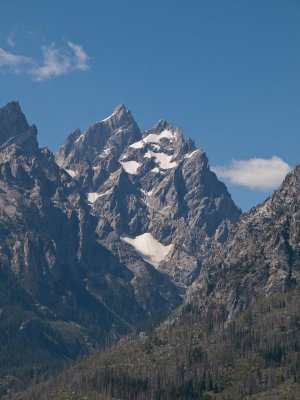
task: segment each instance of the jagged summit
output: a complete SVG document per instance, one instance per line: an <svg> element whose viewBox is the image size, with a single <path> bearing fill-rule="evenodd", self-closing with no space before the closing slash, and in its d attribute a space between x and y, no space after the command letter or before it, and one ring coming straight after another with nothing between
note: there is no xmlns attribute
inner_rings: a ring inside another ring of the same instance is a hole
<svg viewBox="0 0 300 400"><path fill-rule="evenodd" d="M114 114L120 114L118 115L125 114L130 114L131 116L131 111L127 109L125 105L121 103L119 104L114 108L113 113Z"/></svg>
<svg viewBox="0 0 300 400"><path fill-rule="evenodd" d="M144 132L144 136L145 135L149 132L161 132L165 130L169 130L175 132L180 132L182 136L182 132L180 128L174 126L169 122L163 119L160 119L153 127L148 130Z"/></svg>
<svg viewBox="0 0 300 400"><path fill-rule="evenodd" d="M0 108L0 150L4 149L12 144L15 144L19 146L24 150L35 151L37 150L37 139L36 141L37 131L35 125L29 126L25 116L22 111L20 106L18 102L12 101L5 105L4 107Z"/></svg>
<svg viewBox="0 0 300 400"><path fill-rule="evenodd" d="M98 164L100 154L109 156L111 149L118 157L125 147L134 142L141 139L141 132L131 113L123 104L119 104L114 110L112 114L102 120L97 122L92 125L83 133L77 130L69 136L56 155L56 160L59 165L71 170L74 164L86 164L93 165L96 159Z"/></svg>
<svg viewBox="0 0 300 400"><path fill-rule="evenodd" d="M125 105L120 103L116 106L111 114L107 117L100 121L98 122L100 123L113 121L116 124L123 124L130 121L134 121L131 111L127 109Z"/></svg>
<svg viewBox="0 0 300 400"><path fill-rule="evenodd" d="M155 130L167 129L169 128L173 129L172 125L167 121L163 119L160 119L154 126L152 129Z"/></svg>
<svg viewBox="0 0 300 400"><path fill-rule="evenodd" d="M220 242L226 238L227 227L239 217L240 211L234 204L224 184L219 182L215 174L210 171L208 160L204 152L196 147L192 139L185 140L181 129L173 126L165 120L161 119L151 129L144 132L140 131L131 113L124 105L120 104L109 117L93 125L83 134L74 134L69 137L56 155L56 159L60 166L64 167L85 190L87 199L99 221L97 230L103 244L120 255L135 252L127 243L140 243L140 238L147 238L152 235L151 243L159 243L157 247L166 246L170 250L163 261L156 268L168 273L177 283L185 285L193 279L200 265L198 261L204 242L215 235ZM125 262L131 270L136 262L127 257ZM141 257L139 262L145 261L150 259Z"/></svg>
<svg viewBox="0 0 300 400"><path fill-rule="evenodd" d="M29 129L29 125L24 115L18 102L14 101L5 105L4 107L0 108L0 144L3 145L6 141L15 136L19 135L23 133Z"/></svg>
<svg viewBox="0 0 300 400"><path fill-rule="evenodd" d="M77 183L71 170L65 171L57 165L51 152L46 149L39 149L36 142L36 128L28 125L18 103L14 102L0 109L1 140L7 139L12 141L0 147L0 304L1 334L7 341L0 340L0 365L4 366L3 357L11 357L7 349L25 349L25 357L21 362L23 367L35 358L40 366L46 358L48 365L59 360L71 359L105 343L108 338L117 338L140 324L160 317L179 304L181 300L175 286L170 280L142 261L139 266L142 273L130 271L120 260L101 244L96 229L99 219L91 211L91 205L99 193L88 193L82 189L86 184L80 180L90 179L94 160L101 152L111 146L117 154L118 147L126 146L126 139L132 135L132 142L141 139L141 133L130 123L119 123L121 133L109 123L101 123L97 128L90 128L83 138L78 130L70 137L64 152L72 157L78 157L78 164L73 164L79 179ZM107 190L111 189L118 210L123 210L126 202L119 201L127 187L129 196L135 188L115 157L116 169L115 180ZM14 351L9 369L20 363L17 356L18 350ZM149 286L148 293L144 293L142 286L145 280ZM14 319L14 335L10 327L11 315ZM127 222L124 218L119 224L124 230ZM102 236L110 233L103 229ZM100 176L95 175L99 185ZM102 179L109 184L107 176ZM131 216L137 207L131 209Z"/></svg>
<svg viewBox="0 0 300 400"><path fill-rule="evenodd" d="M58 360L69 360L100 345L108 344L144 324L150 326L181 303L183 294L197 305L199 312L210 310L222 321L247 307L256 299L294 287L300 279L300 222L300 166L288 175L280 189L262 205L239 218L241 212L234 203L225 186L210 169L205 151L197 148L193 140L184 138L181 130L161 119L151 130L141 132L130 111L123 105L118 105L110 116L94 124L85 131L76 130L69 136L56 155L56 163L50 150L37 148L35 126L30 127L18 103L13 102L0 109L0 295L1 331L5 340L0 340L0 365L4 366L9 358L12 362L5 371L5 376L18 368L23 377L24 368L30 367L29 376L32 381L32 359L42 372ZM21 361L16 346L27 354Z"/></svg>
<svg viewBox="0 0 300 400"><path fill-rule="evenodd" d="M126 107L123 103L118 103L120 104L117 104L113 112L115 113L123 111L128 111Z"/></svg>

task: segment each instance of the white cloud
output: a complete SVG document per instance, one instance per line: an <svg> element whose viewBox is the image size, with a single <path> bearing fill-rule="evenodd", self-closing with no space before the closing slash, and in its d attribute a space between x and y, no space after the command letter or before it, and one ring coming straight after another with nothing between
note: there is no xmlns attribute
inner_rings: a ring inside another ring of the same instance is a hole
<svg viewBox="0 0 300 400"><path fill-rule="evenodd" d="M88 62L89 58L83 47L78 44L68 41L68 47L62 48L58 48L53 44L49 46L42 46L42 52L43 58L42 63L38 62L35 58L15 54L8 52L1 48L0 49L0 70L18 73L23 72L31 76L35 81L40 81L65 74L77 70L84 71L89 69L89 65Z"/></svg>
<svg viewBox="0 0 300 400"><path fill-rule="evenodd" d="M68 45L71 50L67 49L60 49L56 47L52 44L51 46L42 46L43 56L43 63L41 66L37 66L30 71L35 80L41 81L50 78L54 76L59 76L70 72L76 70L81 70L81 71L89 69L88 60L89 58L86 53L80 45L69 41Z"/></svg>
<svg viewBox="0 0 300 400"><path fill-rule="evenodd" d="M24 68L28 68L28 66L32 64L32 60L30 57L26 57L21 55L14 54L6 51L1 48L0 49L0 69L4 70L8 70L12 72L17 73L21 72Z"/></svg>
<svg viewBox="0 0 300 400"><path fill-rule="evenodd" d="M85 70L89 69L89 67L88 62L89 58L87 54L84 50L83 47L78 44L68 41L68 44L70 48L74 51L75 59L75 67L80 70Z"/></svg>
<svg viewBox="0 0 300 400"><path fill-rule="evenodd" d="M269 159L258 158L254 158L247 160L234 160L227 166L219 166L212 168L212 169L220 179L228 180L232 184L243 186L249 188L267 192L276 189L281 183L286 175L291 169L289 165L279 157L275 156Z"/></svg>
<svg viewBox="0 0 300 400"><path fill-rule="evenodd" d="M42 46L43 58L43 65L36 65L30 72L34 79L39 81L47 79L55 76L59 76L65 74L71 70L72 65L70 57L62 51L57 48L53 45L49 46Z"/></svg>
<svg viewBox="0 0 300 400"><path fill-rule="evenodd" d="M14 38L14 34L12 33L10 33L7 38L6 40L7 44L10 48L14 48L16 44Z"/></svg>

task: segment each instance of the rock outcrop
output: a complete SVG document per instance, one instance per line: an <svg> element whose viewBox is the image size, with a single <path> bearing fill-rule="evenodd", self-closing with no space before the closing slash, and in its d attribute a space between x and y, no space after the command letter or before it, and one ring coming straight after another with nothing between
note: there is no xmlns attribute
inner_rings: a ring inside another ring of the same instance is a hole
<svg viewBox="0 0 300 400"><path fill-rule="evenodd" d="M233 202L225 186L210 169L208 160L203 150L197 149L191 139L185 140L180 129L172 127L167 121L160 120L151 130L141 133L130 112L123 105L119 105L109 117L93 125L84 133L77 131L69 136L56 155L56 162L68 171L85 192L93 213L98 219L97 231L102 244L119 257L137 277L146 270L152 267L169 276L180 287L185 287L193 281L199 272L209 242L214 239L222 242L226 239L228 228L240 216L240 211ZM153 262L151 256L152 252L159 253Z"/></svg>
<svg viewBox="0 0 300 400"><path fill-rule="evenodd" d="M238 311L244 310L257 300L291 289L299 283L300 274L300 166L297 166L294 171L288 174L281 186L275 193L262 204L252 209L241 217L235 226L230 227L227 241L222 245L215 242L211 248L209 257L204 261L200 274L189 290L187 301L198 301L201 307L222 306L228 318L232 319Z"/></svg>
<svg viewBox="0 0 300 400"><path fill-rule="evenodd" d="M36 137L38 132L34 126L29 126L17 102L9 104L0 110L0 264L1 286L0 304L1 328L0 354L8 360L6 368L15 368L19 363L21 369L34 356L37 365L52 364L73 358L100 346L113 342L123 335L162 317L182 301L176 288L168 278L156 271L150 270L151 286L145 280L139 287L145 286L143 293L138 293L135 287L136 276L115 255L101 244L96 230L99 219L90 213L90 207L78 183L63 169L56 164L54 156L47 148L39 149ZM18 348L23 348L21 361L16 356Z"/></svg>

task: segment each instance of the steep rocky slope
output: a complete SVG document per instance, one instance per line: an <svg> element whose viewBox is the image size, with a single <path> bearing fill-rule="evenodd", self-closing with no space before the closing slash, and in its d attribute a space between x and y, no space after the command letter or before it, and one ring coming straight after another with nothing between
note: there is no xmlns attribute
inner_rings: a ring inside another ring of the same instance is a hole
<svg viewBox="0 0 300 400"><path fill-rule="evenodd" d="M181 302L175 286L155 270L150 276L153 286L141 296L135 288L133 273L108 250L100 244L96 233L97 219L90 214L90 207L78 185L65 170L58 168L53 155L48 149L38 149L36 128L28 125L18 103L13 102L0 109L0 265L1 284L0 303L0 363L1 373L9 372L14 376L20 376L27 368L30 372L33 362L36 369L70 359L113 341L139 326L159 318ZM147 286L147 280L142 283Z"/></svg>
<svg viewBox="0 0 300 400"><path fill-rule="evenodd" d="M215 242L210 250L210 255L204 262L200 274L189 290L187 301L198 301L202 308L213 304L224 307L224 312L228 314L229 319L233 317L237 311L245 309L256 300L278 293L286 291L298 284L300 277L300 165L288 174L281 186L273 195L262 204L254 208L242 216L235 226L231 227L227 240L222 246Z"/></svg>
<svg viewBox="0 0 300 400"><path fill-rule="evenodd" d="M123 105L119 105L109 117L95 124L83 133L78 130L71 134L56 155L56 161L62 167L81 185L93 209L93 213L98 219L97 231L102 243L121 259L137 277L151 267L168 274L176 284L184 287L192 282L199 271L202 260L206 253L207 243L213 238L221 242L226 239L228 227L239 218L240 211L234 204L223 183L219 182L214 173L210 171L208 160L203 150L197 149L193 141L184 139L181 130L162 120L157 123L151 130L141 133L131 113Z"/></svg>
<svg viewBox="0 0 300 400"><path fill-rule="evenodd" d="M204 152L196 149L192 141L183 139L181 131L162 120L150 131L141 133L130 112L122 105L118 106L110 117L95 124L83 133L78 130L69 136L55 157L48 149L38 147L36 126L29 126L17 102L12 102L0 109L0 267L2 294L0 298L1 324L2 331L0 369L3 374L10 372L13 381L17 377L28 378L34 361L36 373L104 345L111 344L126 333L159 320L183 301L174 283L184 287L193 280L198 272L206 242L216 237L222 242L226 237L228 226L238 218L240 212L233 203L225 187L209 169L208 161Z"/></svg>
<svg viewBox="0 0 300 400"><path fill-rule="evenodd" d="M26 378L102 345L110 345L123 335L161 319L179 305L184 297L185 304L160 326L153 339L141 336L135 341L126 342L96 359L114 373L97 369L87 361L88 375L82 375L80 366L74 378L65 374L59 384L71 386L54 392L57 399L75 394L79 399L87 395L132 398L168 398L239 399L240 395L252 397L251 386L254 378L256 390L284 389L289 384L299 387L299 293L298 289L300 257L300 166L287 176L281 187L264 203L241 216L225 187L210 170L207 156L190 140L184 140L181 130L161 120L150 130L142 133L128 110L120 104L111 116L95 124L83 133L78 130L71 134L55 156L47 149L39 149L36 138L37 129L29 126L17 103L12 102L0 110L0 355L0 371L6 374L4 385L17 387L16 377ZM29 394L40 396L39 388ZM261 372L248 375L249 369Z"/></svg>
<svg viewBox="0 0 300 400"><path fill-rule="evenodd" d="M300 305L299 289L300 266L300 205L300 165L285 178L280 188L266 201L242 216L234 226L230 227L227 240L223 243L211 242L210 254L204 261L199 275L188 289L185 304L151 335L144 335L123 341L108 351L95 356L62 375L55 381L50 381L21 395L18 399L37 398L59 400L74 393L77 399L89 398L162 399L238 400L243 399L298 399L300 383Z"/></svg>

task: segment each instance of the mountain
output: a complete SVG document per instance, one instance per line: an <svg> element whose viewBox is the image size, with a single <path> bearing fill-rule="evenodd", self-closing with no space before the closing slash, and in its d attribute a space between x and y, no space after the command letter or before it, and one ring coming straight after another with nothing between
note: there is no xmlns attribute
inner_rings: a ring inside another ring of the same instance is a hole
<svg viewBox="0 0 300 400"><path fill-rule="evenodd" d="M160 120L151 130L141 133L131 113L122 105L118 105L109 117L93 125L83 133L78 130L69 136L56 155L56 162L68 172L84 191L87 199L91 205L93 214L98 218L97 232L103 245L112 251L132 271L139 276L142 270L151 266L169 276L177 286L184 288L192 282L198 274L209 243L214 238L221 242L226 239L228 227L238 219L240 211L233 202L225 186L210 169L208 160L203 150L197 149L191 139L185 140L180 129L172 127L167 121Z"/></svg>
<svg viewBox="0 0 300 400"><path fill-rule="evenodd" d="M37 143L35 139L37 132L34 126L30 127L28 124L26 119L20 108L19 102L10 102L4 107L0 109L0 131L1 135L0 140L0 145L2 149L9 144L13 140L20 142L29 143L36 147ZM26 138L31 135L31 140Z"/></svg>
<svg viewBox="0 0 300 400"><path fill-rule="evenodd" d="M47 382L36 385L21 393L9 398L15 400L62 400L69 399L84 400L111 399L133 400L175 400L298 400L300 391L300 376L299 355L300 335L299 294L299 289L258 301L247 310L237 315L234 321L224 325L215 313L206 319L200 319L195 307L183 307L176 323L162 330L130 340L125 340L117 346L86 359Z"/></svg>
<svg viewBox="0 0 300 400"><path fill-rule="evenodd" d="M0 342L0 374L12 377L4 380L2 386L18 385L35 375L94 350L112 344L125 334L156 323L182 303L182 289L195 279L202 261L203 249L207 242L216 238L224 240L228 228L238 217L240 213L224 186L209 169L208 161L204 152L196 149L192 140L185 141L180 130L161 120L151 131L142 133L130 112L122 105L117 106L110 117L93 125L84 134L77 130L71 134L55 156L46 148L38 148L36 127L29 125L17 102L12 102L0 109L0 268L2 293L0 299L2 338Z"/></svg>
<svg viewBox="0 0 300 400"><path fill-rule="evenodd" d="M199 274L187 291L184 304L171 314L168 319L150 334L141 334L133 338L121 341L119 345L86 360L52 380L32 388L15 399L61 400L75 393L78 400L85 399L141 399L258 400L298 400L300 391L300 294L299 289L300 267L300 206L300 164L287 176L279 189L266 201L241 217L237 223L229 228L227 240L220 244L217 240L212 243L208 257L204 260Z"/></svg>
<svg viewBox="0 0 300 400"><path fill-rule="evenodd" d="M82 132L78 130L69 135L55 156L46 148L38 148L36 127L29 125L17 102L11 102L0 110L0 395L18 390L49 376L54 370L98 349L102 351L44 384L33 387L14 398L59 400L65 398L184 399L229 400L270 398L279 399L278 393L287 393L292 398L299 388L300 364L299 307L300 165L288 175L280 188L262 204L242 215L225 187L211 170L207 156L191 139L184 139L182 131L162 119L149 131L141 132L130 111L123 105L117 106L111 115Z"/></svg>
<svg viewBox="0 0 300 400"><path fill-rule="evenodd" d="M105 150L108 154L108 149L112 150L116 157L120 156L123 148L128 145L140 139L141 135L140 131L131 113L122 104L116 107L111 116L103 120L92 125L84 134L78 129L69 136L59 150L56 156L57 163L62 166L67 167L67 165L72 166L76 166L80 165L83 169L87 164L92 163L98 158L98 161L101 161L100 153Z"/></svg>
<svg viewBox="0 0 300 400"><path fill-rule="evenodd" d="M273 195L262 204L254 208L242 216L236 224L230 228L226 242L220 246L216 241L211 248L209 257L204 261L199 275L187 293L187 301L198 302L203 308L215 305L222 306L228 318L232 319L237 312L246 309L258 299L265 298L277 293L285 292L298 285L300 278L300 246L299 242L300 232L300 165L288 174L281 186Z"/></svg>
<svg viewBox="0 0 300 400"><path fill-rule="evenodd" d="M93 125L83 133L78 130L71 134L55 156L46 148L38 148L36 127L29 125L17 102L12 102L0 109L0 264L1 284L0 307L1 313L0 370L1 376L12 376L2 382L2 386L18 385L35 375L94 350L112 344L125 334L158 321L182 303L182 292L198 275L207 243L216 238L221 242L225 240L228 228L239 217L240 211L234 204L225 187L210 170L206 154L201 150L197 150L192 140L184 140L181 131L162 120L149 131L142 133L129 110L122 105L117 106L111 116Z"/></svg>
<svg viewBox="0 0 300 400"><path fill-rule="evenodd" d="M152 285L144 294L141 302L133 284L134 274L116 257L100 243L96 232L97 220L90 212L90 207L79 186L64 169L58 167L51 152L47 148L39 149L37 142L37 128L28 125L18 103L13 102L0 109L0 231L1 240L0 253L0 274L1 278L0 309L1 338L0 343L0 371L2 376L9 374L14 382L18 378L29 379L34 364L35 374L115 341L121 336L139 327L160 318L181 302L176 288L168 279L155 270L148 273ZM147 280L142 283L147 286Z"/></svg>

